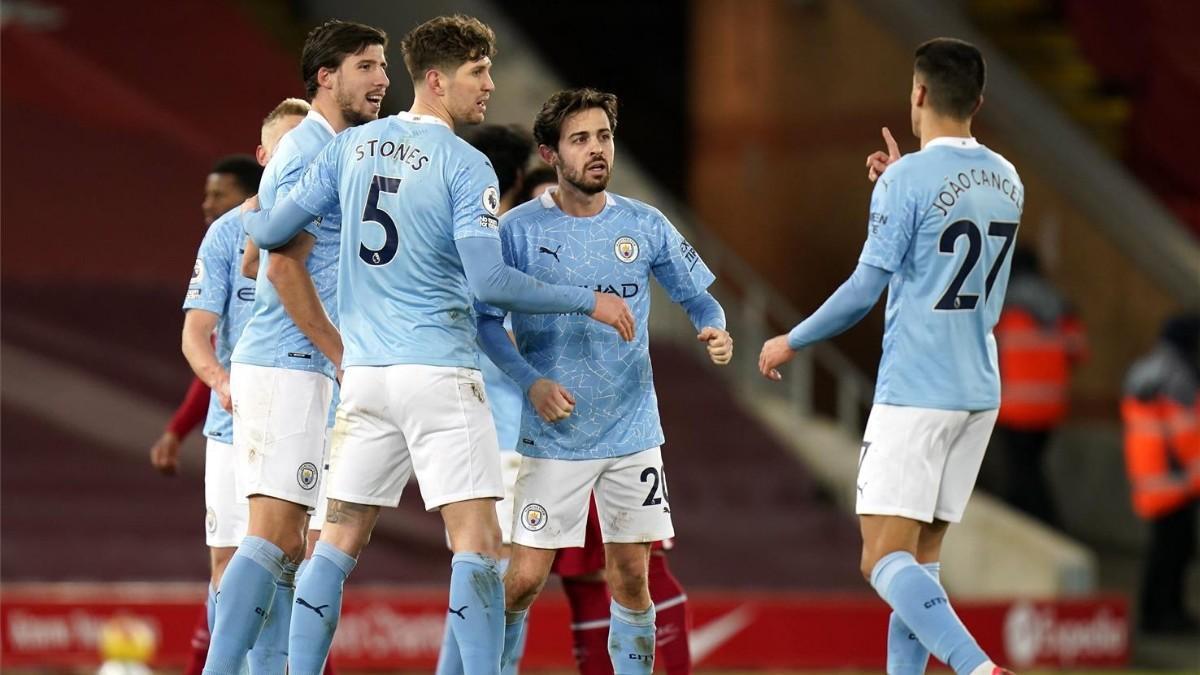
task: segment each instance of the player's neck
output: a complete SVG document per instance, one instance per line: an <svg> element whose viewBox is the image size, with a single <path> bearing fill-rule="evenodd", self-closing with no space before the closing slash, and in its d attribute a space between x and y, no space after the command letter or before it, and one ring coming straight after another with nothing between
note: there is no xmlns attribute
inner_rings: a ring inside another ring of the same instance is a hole
<svg viewBox="0 0 1200 675"><path fill-rule="evenodd" d="M552 194L552 198L563 212L573 217L591 217L601 213L607 201L607 196L605 191L590 194L582 191L568 182L560 181L556 190Z"/></svg>
<svg viewBox="0 0 1200 675"><path fill-rule="evenodd" d="M931 141L939 137L966 138L972 137L971 126L971 119L963 120L941 117L930 116L921 120L920 134L920 144L922 149Z"/></svg>
<svg viewBox="0 0 1200 675"><path fill-rule="evenodd" d="M340 108L331 96L325 96L320 93L311 102L312 109L322 116L329 124L333 129L335 133L339 133L350 126L344 117Z"/></svg>
<svg viewBox="0 0 1200 675"><path fill-rule="evenodd" d="M415 115L421 115L434 117L442 121L453 130L455 126L454 120L448 109L438 97L430 101L418 90L415 94L413 103L408 113Z"/></svg>

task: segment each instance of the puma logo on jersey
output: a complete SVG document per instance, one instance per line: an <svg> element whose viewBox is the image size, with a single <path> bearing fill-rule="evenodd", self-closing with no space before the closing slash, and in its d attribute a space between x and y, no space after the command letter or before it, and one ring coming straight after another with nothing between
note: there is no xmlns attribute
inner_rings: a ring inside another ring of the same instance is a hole
<svg viewBox="0 0 1200 675"><path fill-rule="evenodd" d="M457 615L461 619L465 620L464 612L470 605L465 605L457 610L456 610L451 607L448 608L448 613Z"/></svg>
<svg viewBox="0 0 1200 675"><path fill-rule="evenodd" d="M330 606L328 604L317 607L310 604L303 599L304 598L297 597L295 603L302 606L310 609L316 613L322 618L324 618L323 609L324 609Z"/></svg>
<svg viewBox="0 0 1200 675"><path fill-rule="evenodd" d="M539 252L553 256L557 262L561 262L559 256L562 246L560 243L556 249L552 250L544 246L539 246Z"/></svg>

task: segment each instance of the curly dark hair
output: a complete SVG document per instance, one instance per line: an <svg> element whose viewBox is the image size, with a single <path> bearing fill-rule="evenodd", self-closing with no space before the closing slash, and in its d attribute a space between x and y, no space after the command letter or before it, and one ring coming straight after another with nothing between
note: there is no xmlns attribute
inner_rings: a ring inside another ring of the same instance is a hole
<svg viewBox="0 0 1200 675"><path fill-rule="evenodd" d="M611 129L616 131L618 99L615 94L599 91L591 88L580 88L559 91L551 96L545 103L535 119L533 129L534 139L538 144L557 149L563 122L570 114L592 108L600 108L605 112Z"/></svg>
<svg viewBox="0 0 1200 675"><path fill-rule="evenodd" d="M492 58L496 52L496 39L494 31L479 19L459 14L436 17L412 29L401 41L401 48L407 69L414 82L421 80L430 68L456 68L461 64L478 60L484 57Z"/></svg>

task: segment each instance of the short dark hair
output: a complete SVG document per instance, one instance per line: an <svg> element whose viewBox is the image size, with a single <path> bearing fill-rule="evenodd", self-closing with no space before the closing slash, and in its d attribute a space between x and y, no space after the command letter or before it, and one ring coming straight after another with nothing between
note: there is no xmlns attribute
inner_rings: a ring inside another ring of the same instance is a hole
<svg viewBox="0 0 1200 675"><path fill-rule="evenodd" d="M486 156L492 165L498 179L500 193L504 197L517 183L518 175L523 172L534 149L533 143L529 133L515 125L484 124L463 129L461 137Z"/></svg>
<svg viewBox="0 0 1200 675"><path fill-rule="evenodd" d="M307 98L311 100L315 95L319 87L317 78L321 68L338 69L347 56L359 54L369 46L380 45L386 50L388 42L387 34L382 30L362 24L333 19L326 22L312 29L307 36L302 51L301 63L302 77L305 83Z"/></svg>
<svg viewBox="0 0 1200 675"><path fill-rule="evenodd" d="M558 179L557 172L554 168L544 164L542 164L526 172L521 188L513 202L515 204L521 204L529 201L532 197L533 189L537 186L544 183L556 183Z"/></svg>
<svg viewBox="0 0 1200 675"><path fill-rule="evenodd" d="M257 193L263 170L254 157L246 154L235 154L223 157L216 162L210 170L210 174L228 174L232 176L239 187L248 195L253 195Z"/></svg>
<svg viewBox="0 0 1200 675"><path fill-rule="evenodd" d="M429 69L457 67L464 63L476 61L484 57L493 57L496 52L494 31L486 24L476 18L458 14L431 19L413 28L401 41L401 48L407 69L414 82L421 80Z"/></svg>
<svg viewBox="0 0 1200 675"><path fill-rule="evenodd" d="M539 145L544 145L556 149L560 138L562 125L565 119L573 113L593 108L600 108L605 112L611 128L615 131L617 124L618 97L614 94L600 91L590 88L579 88L559 91L551 96L545 103L535 119L533 129L534 138Z"/></svg>
<svg viewBox="0 0 1200 675"><path fill-rule="evenodd" d="M968 119L975 113L985 86L986 68L982 54L977 47L964 41L951 38L936 38L919 45L915 52L914 69L921 77L928 90L927 96L930 105L937 113L957 119Z"/></svg>

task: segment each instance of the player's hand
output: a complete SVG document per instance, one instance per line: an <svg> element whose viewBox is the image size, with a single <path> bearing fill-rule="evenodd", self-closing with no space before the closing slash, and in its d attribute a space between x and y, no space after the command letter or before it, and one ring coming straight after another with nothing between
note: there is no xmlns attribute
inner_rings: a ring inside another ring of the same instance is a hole
<svg viewBox="0 0 1200 675"><path fill-rule="evenodd" d="M625 300L611 294L595 292L596 299L595 306L590 316L594 319L616 329L621 338L626 341L633 341L635 334L635 325L633 315Z"/></svg>
<svg viewBox="0 0 1200 675"><path fill-rule="evenodd" d="M243 202L240 208L240 213L243 214L259 210L259 203L257 195L253 195Z"/></svg>
<svg viewBox="0 0 1200 675"><path fill-rule="evenodd" d="M707 351L713 363L717 365L725 365L729 363L733 354L733 340L727 331L713 327L704 327L697 336L698 341L707 343Z"/></svg>
<svg viewBox="0 0 1200 675"><path fill-rule="evenodd" d="M873 152L867 157L866 166L868 169L868 177L870 181L875 182L879 176L883 173L889 165L900 159L901 155L897 144L887 127L882 127L882 133L886 146L887 152L879 151Z"/></svg>
<svg viewBox="0 0 1200 675"><path fill-rule="evenodd" d="M176 475L178 468L178 457L181 439L172 432L167 431L151 446L150 457L152 466L161 473L165 475Z"/></svg>
<svg viewBox="0 0 1200 675"><path fill-rule="evenodd" d="M784 334L772 338L764 343L759 359L759 369L761 374L768 379L775 381L779 381L783 378L777 368L793 359L796 353L787 343L788 336Z"/></svg>
<svg viewBox="0 0 1200 675"><path fill-rule="evenodd" d="M547 378L542 378L535 381L529 390L528 395L531 402L541 418L548 423L554 423L567 418L573 412L575 405L575 399L569 391L557 383Z"/></svg>
<svg viewBox="0 0 1200 675"><path fill-rule="evenodd" d="M219 405L227 412L233 413L232 402L229 385L229 374L223 373L219 379L214 384L212 390L217 394Z"/></svg>

